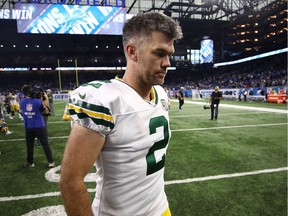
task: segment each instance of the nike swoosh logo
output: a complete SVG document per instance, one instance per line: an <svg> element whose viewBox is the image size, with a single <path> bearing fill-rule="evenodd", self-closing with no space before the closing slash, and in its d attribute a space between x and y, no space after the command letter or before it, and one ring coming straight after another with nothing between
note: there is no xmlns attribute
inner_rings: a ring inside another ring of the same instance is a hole
<svg viewBox="0 0 288 216"><path fill-rule="evenodd" d="M86 93L83 94L83 96L80 92L79 95L79 96L81 99L85 99L86 95Z"/></svg>

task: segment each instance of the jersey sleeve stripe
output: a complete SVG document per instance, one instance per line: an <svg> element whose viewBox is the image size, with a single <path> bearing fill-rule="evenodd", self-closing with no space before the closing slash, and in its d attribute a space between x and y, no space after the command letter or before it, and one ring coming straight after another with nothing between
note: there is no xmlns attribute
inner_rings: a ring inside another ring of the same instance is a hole
<svg viewBox="0 0 288 216"><path fill-rule="evenodd" d="M151 92L152 101L156 104L158 104L158 94L155 88L156 87L152 87Z"/></svg>
<svg viewBox="0 0 288 216"><path fill-rule="evenodd" d="M98 106L96 106L96 107L100 109L89 110L89 109L77 106L78 105L69 104L68 107L69 112L71 116L76 115L80 119L89 118L96 124L102 125L111 129L114 127L114 122L113 118L111 114L110 115L102 112L104 107ZM94 104L94 107L95 109L95 105Z"/></svg>
<svg viewBox="0 0 288 216"><path fill-rule="evenodd" d="M78 107L82 107L83 108L91 111L100 112L105 114L110 115L112 116L108 107L107 109L106 107L93 104L85 102L85 101L76 100L72 100L74 101L72 102L71 98L69 101L69 105L74 105Z"/></svg>

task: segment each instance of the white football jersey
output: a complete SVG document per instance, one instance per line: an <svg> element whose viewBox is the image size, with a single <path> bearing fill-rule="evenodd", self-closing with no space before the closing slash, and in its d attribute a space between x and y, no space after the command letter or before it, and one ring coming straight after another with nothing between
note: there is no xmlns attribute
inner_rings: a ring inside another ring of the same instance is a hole
<svg viewBox="0 0 288 216"><path fill-rule="evenodd" d="M16 104L17 104L17 95L13 94L12 93L10 100L11 105ZM18 104L19 104L19 103L18 102Z"/></svg>
<svg viewBox="0 0 288 216"><path fill-rule="evenodd" d="M109 81L95 81L82 85L71 93L71 99L69 105L69 112L75 122L96 131L107 137L104 146L96 163L97 176L96 181L96 194L92 206L93 211L95 216L109 216L113 215L130 216L161 216L168 207L168 203L164 188L164 165L166 152L171 134L168 115L168 98L166 93L161 86L154 86L151 91L151 101L146 101L131 87L120 80L113 79Z"/></svg>

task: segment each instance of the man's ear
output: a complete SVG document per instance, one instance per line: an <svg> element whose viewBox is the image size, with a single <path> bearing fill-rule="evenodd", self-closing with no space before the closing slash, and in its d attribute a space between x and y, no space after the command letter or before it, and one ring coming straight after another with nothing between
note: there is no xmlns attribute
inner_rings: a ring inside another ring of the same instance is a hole
<svg viewBox="0 0 288 216"><path fill-rule="evenodd" d="M129 58L133 61L136 62L138 59L137 55L136 48L134 45L130 44L129 43L126 47L126 53Z"/></svg>

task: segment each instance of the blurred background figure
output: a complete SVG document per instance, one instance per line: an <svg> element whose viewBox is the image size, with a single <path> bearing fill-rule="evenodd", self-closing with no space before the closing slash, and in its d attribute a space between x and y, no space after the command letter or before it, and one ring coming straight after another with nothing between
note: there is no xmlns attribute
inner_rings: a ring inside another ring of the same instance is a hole
<svg viewBox="0 0 288 216"><path fill-rule="evenodd" d="M220 100L221 98L222 100L222 92L219 91L219 86L215 86L213 91L210 97L210 104L211 112L211 116L210 120L214 120L213 119L217 120L218 116L218 111Z"/></svg>
<svg viewBox="0 0 288 216"><path fill-rule="evenodd" d="M65 106L64 112L62 118L62 120L66 121L70 121L71 119L71 115L70 117L68 106L70 98L70 95L72 91L69 91L68 93L68 97L67 102Z"/></svg>
<svg viewBox="0 0 288 216"><path fill-rule="evenodd" d="M0 129L1 133L6 134L4 135L9 135L13 133L14 132L10 131L5 121L1 119L0 120Z"/></svg>
<svg viewBox="0 0 288 216"><path fill-rule="evenodd" d="M183 90L184 92L184 87L181 87L178 93L179 108L181 111L182 109L183 104L184 106L184 94Z"/></svg>
<svg viewBox="0 0 288 216"><path fill-rule="evenodd" d="M54 116L55 115L54 111L53 102L53 94L51 89L47 89L47 95L49 103L50 111L51 115Z"/></svg>

